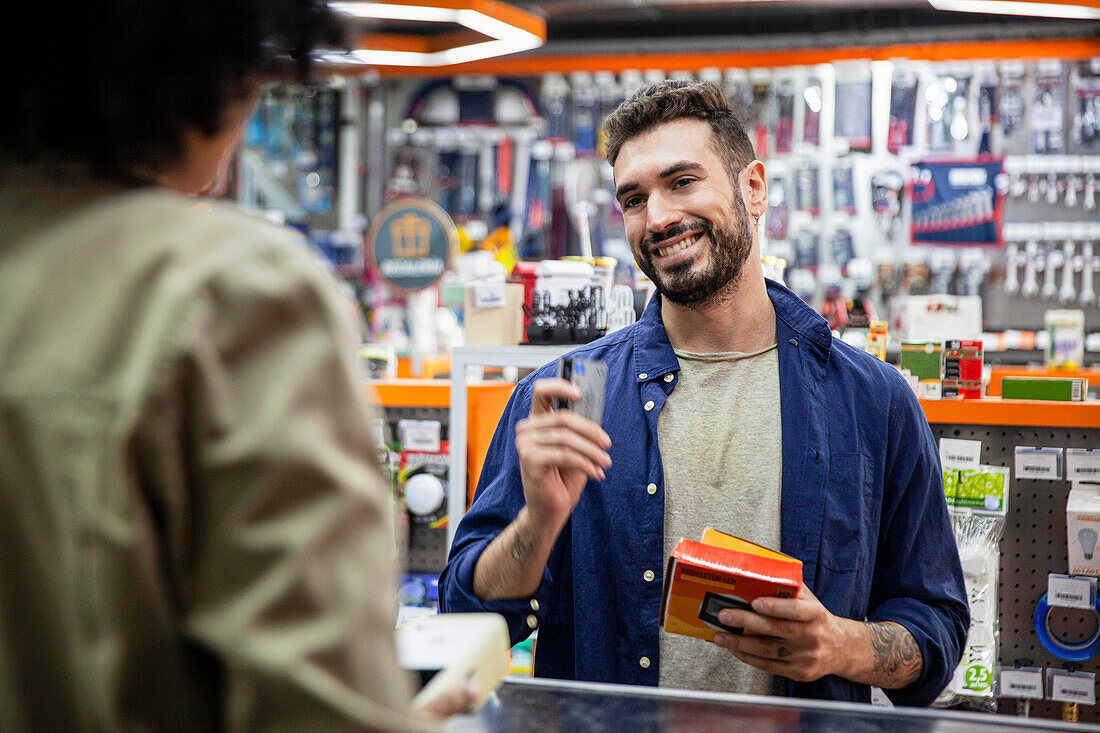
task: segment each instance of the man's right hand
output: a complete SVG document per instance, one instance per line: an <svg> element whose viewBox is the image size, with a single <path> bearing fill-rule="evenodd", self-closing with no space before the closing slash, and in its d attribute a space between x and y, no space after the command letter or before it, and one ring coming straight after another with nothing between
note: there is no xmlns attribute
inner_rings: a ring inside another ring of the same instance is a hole
<svg viewBox="0 0 1100 733"><path fill-rule="evenodd" d="M588 479L604 479L604 470L611 466L609 437L597 424L568 410L554 410L553 405L556 398L569 402L580 398L580 391L566 380L555 378L535 381L530 415L516 424L516 443L526 504L512 523L490 543L479 559L474 574L474 593L483 600L524 597L536 593L554 543L578 501Z"/></svg>
<svg viewBox="0 0 1100 733"><path fill-rule="evenodd" d="M527 509L536 525L559 531L570 515L589 479L604 480L606 469L611 468L611 460L607 451L611 445L610 437L599 425L566 409L553 409L555 399L570 402L580 398L580 391L568 381L558 378L537 380L533 385L532 404L529 417L517 423L515 444L519 459Z"/></svg>

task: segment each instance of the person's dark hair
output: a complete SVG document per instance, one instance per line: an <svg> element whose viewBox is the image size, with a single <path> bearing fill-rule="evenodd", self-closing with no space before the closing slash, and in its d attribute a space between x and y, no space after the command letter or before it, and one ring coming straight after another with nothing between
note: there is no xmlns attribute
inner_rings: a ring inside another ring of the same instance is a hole
<svg viewBox="0 0 1100 733"><path fill-rule="evenodd" d="M334 14L318 0L100 0L65 4L31 3L29 22L21 21L18 26L43 45L28 59L23 59L16 43L0 53L9 71L6 111L0 117L0 152L24 158L59 157L87 162L103 173L128 177L136 170L158 172L180 161L184 130L193 128L209 136L222 129L224 112L231 103L245 99L257 81L308 71L309 53L316 48L338 48L343 41Z"/></svg>
<svg viewBox="0 0 1100 733"><path fill-rule="evenodd" d="M755 159L755 152L742 123L732 108L726 95L720 86L713 82L697 82L666 80L647 85L636 91L608 116L605 123L607 161L613 166L623 144L635 137L663 124L681 119L700 119L710 126L717 152L722 157L733 181L738 172Z"/></svg>

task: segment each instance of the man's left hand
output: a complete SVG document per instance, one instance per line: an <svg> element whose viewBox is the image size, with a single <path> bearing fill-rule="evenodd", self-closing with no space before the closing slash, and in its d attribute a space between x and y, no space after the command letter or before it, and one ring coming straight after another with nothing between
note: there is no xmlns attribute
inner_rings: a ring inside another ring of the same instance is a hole
<svg viewBox="0 0 1100 733"><path fill-rule="evenodd" d="M725 625L744 628L747 633L743 635L720 633L715 636L715 643L730 651L738 659L767 672L799 681L812 681L831 674L845 676L846 666L854 640L852 634L853 621L833 616L803 583L797 598L758 598L752 602L752 611L727 609L719 613L719 620Z"/></svg>

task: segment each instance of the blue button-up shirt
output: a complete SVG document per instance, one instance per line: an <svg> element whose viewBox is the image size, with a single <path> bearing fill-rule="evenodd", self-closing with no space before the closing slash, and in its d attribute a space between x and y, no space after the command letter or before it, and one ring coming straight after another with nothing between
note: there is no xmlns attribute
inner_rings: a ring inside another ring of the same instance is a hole
<svg viewBox="0 0 1100 733"><path fill-rule="evenodd" d="M963 577L943 493L941 471L933 437L913 392L894 368L832 337L823 319L786 288L768 280L768 292L776 312L782 431L781 551L803 560L804 582L830 612L849 619L898 622L911 632L923 656L923 672L915 685L887 693L896 704L928 705L947 684L960 658L970 622ZM555 365L547 365L518 383L489 448L472 506L458 527L440 585L443 612L497 611L507 619L514 644L539 628L535 674L548 677L657 686L659 677L659 611L665 563L663 529L664 472L657 430L659 412L677 383L679 366L660 317L659 298L654 296L639 322L574 351L574 355L606 361L609 370L602 426L612 439L612 465L603 481L589 481L552 552L534 597L483 602L473 594L474 569L484 549L516 516L524 504L514 425L529 414L533 380L554 376ZM808 683L788 682L788 695L868 703L870 687L832 676ZM708 440L707 425L699 425L698 440Z"/></svg>

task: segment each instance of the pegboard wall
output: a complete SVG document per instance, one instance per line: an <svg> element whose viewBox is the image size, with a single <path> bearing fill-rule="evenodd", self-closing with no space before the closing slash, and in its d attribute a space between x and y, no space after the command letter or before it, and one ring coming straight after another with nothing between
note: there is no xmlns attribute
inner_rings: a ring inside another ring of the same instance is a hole
<svg viewBox="0 0 1100 733"><path fill-rule="evenodd" d="M1017 660L1026 659L1032 666L1065 668L1067 663L1049 654L1039 642L1034 631L1033 618L1036 603L1046 590L1048 573L1066 573L1068 565L1066 517L1066 504L1071 486L1069 481L1016 479L1014 468L1015 446L1078 448L1100 448L1100 428L1053 428L1049 427L931 424L935 437L982 441L982 464L1012 468L1009 505L1000 547L1000 584L998 596L1000 625L999 660L1003 667L1016 666ZM1065 609L1052 618L1052 626L1069 640L1084 641L1094 633L1097 620L1092 612ZM1062 703L1044 700L1031 702L1032 717L1061 719ZM1100 722L1100 708L1080 705L1078 718L1083 722ZM1016 710L1014 699L998 698L998 712L1012 715ZM1079 664L1078 670L1100 674L1100 657Z"/></svg>
<svg viewBox="0 0 1100 733"><path fill-rule="evenodd" d="M437 574L441 572L446 561L447 541L447 526L433 528L408 518L406 535L407 545L404 555L404 569L411 572ZM385 406L383 410L384 432L387 442L396 440L398 433L398 421L403 420L432 420L441 423L441 435L445 440L449 430L449 408L431 407L417 407Z"/></svg>

